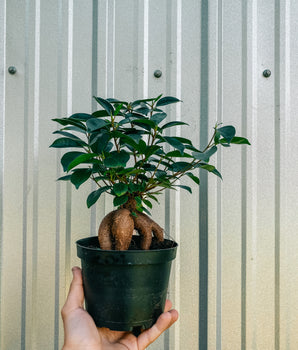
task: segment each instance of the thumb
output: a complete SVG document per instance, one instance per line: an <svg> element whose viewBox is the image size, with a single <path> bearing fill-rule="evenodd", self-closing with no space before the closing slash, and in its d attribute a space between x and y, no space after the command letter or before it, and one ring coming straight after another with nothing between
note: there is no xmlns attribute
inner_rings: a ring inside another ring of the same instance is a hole
<svg viewBox="0 0 298 350"><path fill-rule="evenodd" d="M177 321L179 315L178 314L177 310L173 309L172 309L160 315L156 323L149 329L148 329L142 333L141 334L138 338L138 345L140 349L144 349L146 348L152 343L167 329L174 323Z"/></svg>
<svg viewBox="0 0 298 350"><path fill-rule="evenodd" d="M78 267L73 267L72 271L73 275L73 277L65 304L62 310L62 314L67 313L75 309L83 307L84 299L83 282L81 269Z"/></svg>

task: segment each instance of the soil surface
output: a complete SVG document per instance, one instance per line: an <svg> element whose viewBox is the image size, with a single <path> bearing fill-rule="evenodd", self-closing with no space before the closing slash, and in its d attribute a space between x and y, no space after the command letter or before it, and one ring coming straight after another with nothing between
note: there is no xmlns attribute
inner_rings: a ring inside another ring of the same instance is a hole
<svg viewBox="0 0 298 350"><path fill-rule="evenodd" d="M165 239L164 241L160 242L159 243L155 237L154 238L153 236L152 241L149 251L150 250L167 249L173 247L174 243L173 241ZM139 243L140 241L139 236L133 236L129 249L130 250L139 250L141 249Z"/></svg>
<svg viewBox="0 0 298 350"><path fill-rule="evenodd" d="M154 250L167 249L173 247L175 244L176 243L171 240L165 239L161 242L158 242L156 238L154 236L152 239L152 242L149 250ZM140 247L140 237L136 235L135 234L132 238L130 245L128 250L142 250ZM91 242L94 244L90 245L90 248L100 248L98 241Z"/></svg>

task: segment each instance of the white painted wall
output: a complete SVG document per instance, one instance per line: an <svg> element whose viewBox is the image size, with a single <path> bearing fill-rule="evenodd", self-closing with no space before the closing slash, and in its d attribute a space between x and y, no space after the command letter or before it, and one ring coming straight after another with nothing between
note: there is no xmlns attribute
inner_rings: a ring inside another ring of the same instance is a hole
<svg viewBox="0 0 298 350"><path fill-rule="evenodd" d="M297 3L289 0L263 1L128 0L116 1L0 0L0 322L0 348L4 350L31 349L60 349L63 341L60 313L71 278L70 267L78 263L74 241L83 236L94 235L102 217L112 209L111 200L104 197L91 211L86 208L85 199L91 188L87 184L78 191L54 180L62 173L59 163L60 152L47 148L54 138L55 126L51 118L81 111L88 112L96 108L91 95L132 99L165 94L180 97L184 103L169 110L171 118L178 118L191 124L191 128L176 129L178 133L192 138L195 144L203 146L216 121L235 124L239 133L251 139L252 147L234 147L218 154L213 163L222 171L223 182L214 177L202 177L200 191L193 187L193 195L182 192L166 194L153 212L153 216L179 244L179 252L173 270L169 296L180 313L179 323L149 348L171 350L199 349L218 350L255 349L296 350L298 346L298 275L297 271L298 255L298 190L296 179L298 172L296 132L298 128L296 91L298 87ZM7 74L9 65L18 68L15 75ZM271 69L272 75L266 79L262 74L265 69ZM158 79L152 74L159 68L164 75Z"/></svg>

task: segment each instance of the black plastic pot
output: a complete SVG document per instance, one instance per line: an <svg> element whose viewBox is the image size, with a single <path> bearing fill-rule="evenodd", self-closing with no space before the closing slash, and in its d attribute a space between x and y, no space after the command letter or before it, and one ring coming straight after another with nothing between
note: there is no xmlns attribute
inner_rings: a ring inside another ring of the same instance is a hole
<svg viewBox="0 0 298 350"><path fill-rule="evenodd" d="M138 329L146 329L152 326L163 311L165 303L172 261L176 255L177 243L167 240L171 247L164 249L146 250L108 251L97 248L98 244L97 237L90 237L76 241L78 257L81 259L86 309L92 317L98 327L106 327L114 330L131 331Z"/></svg>

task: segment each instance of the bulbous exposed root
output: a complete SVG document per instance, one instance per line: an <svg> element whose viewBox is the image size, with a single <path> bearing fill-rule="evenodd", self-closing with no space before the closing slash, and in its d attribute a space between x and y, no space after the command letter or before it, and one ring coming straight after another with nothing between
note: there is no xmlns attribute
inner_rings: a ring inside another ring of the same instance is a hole
<svg viewBox="0 0 298 350"><path fill-rule="evenodd" d="M141 249L145 250L149 250L152 240L152 232L155 237L156 237L158 241L163 241L163 229L149 217L145 214L141 213L137 213L137 217L133 217L134 223L134 227L138 232L142 238L141 239Z"/></svg>
<svg viewBox="0 0 298 350"><path fill-rule="evenodd" d="M122 208L111 212L104 217L99 227L98 236L100 248L104 250L110 250L114 248L116 250L128 250L132 237L134 228L137 230L141 237L141 249L145 250L149 250L152 240L152 232L158 241L163 241L163 230L161 227L145 214L137 212L136 216L131 215L131 211L125 208Z"/></svg>
<svg viewBox="0 0 298 350"><path fill-rule="evenodd" d="M101 249L105 250L109 250L113 249L113 241L115 250L127 250L130 244L133 233L134 227L134 222L131 215L130 211L127 209L119 209L114 211L113 211L106 215L99 226L98 235L99 242Z"/></svg>

